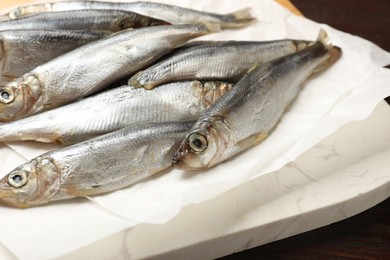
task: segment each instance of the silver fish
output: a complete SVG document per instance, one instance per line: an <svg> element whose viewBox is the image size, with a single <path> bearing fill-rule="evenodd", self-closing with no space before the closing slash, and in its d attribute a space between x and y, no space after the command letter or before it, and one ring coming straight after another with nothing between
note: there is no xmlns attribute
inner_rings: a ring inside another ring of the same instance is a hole
<svg viewBox="0 0 390 260"><path fill-rule="evenodd" d="M37 67L15 80L0 88L0 121L9 121L60 106L98 91L110 84L126 76L132 75L137 71L150 64L164 54L183 44L190 39L210 33L214 28L210 28L204 25L167 25L142 28L135 30L128 29L114 34L97 41L87 44L54 59Z"/></svg>
<svg viewBox="0 0 390 260"><path fill-rule="evenodd" d="M179 168L191 170L211 167L261 142L277 124L287 106L293 101L300 91L302 83L314 72L327 68L341 56L341 49L326 43L326 31L320 31L319 40L315 44L300 51L269 62L252 69L227 93L214 103L198 120L188 134L173 159L173 164Z"/></svg>
<svg viewBox="0 0 390 260"><path fill-rule="evenodd" d="M5 30L30 29L42 29L81 30L99 30L117 32L129 28L139 28L143 27L169 24L166 22L132 12L121 10L97 10L89 9L87 10L77 10L45 13L43 13L12 20L0 22L0 31Z"/></svg>
<svg viewBox="0 0 390 260"><path fill-rule="evenodd" d="M139 125L125 128L109 134L64 148L45 153L18 167L0 180L0 202L16 207L24 208L44 204L49 202L77 197L83 197L107 192L123 188L148 177L171 166L171 158L193 123L181 123L170 123Z"/></svg>
<svg viewBox="0 0 390 260"><path fill-rule="evenodd" d="M30 70L61 55L88 43L101 39L111 34L111 32L97 31L54 30L32 30L18 30L0 31L0 71L2 77L13 78L19 77Z"/></svg>
<svg viewBox="0 0 390 260"><path fill-rule="evenodd" d="M143 87L147 89L151 89L160 84L180 80L225 80L231 82L236 82L255 64L259 65L274 59L293 53L302 49L314 43L309 41L287 40L278 40L276 41L260 42L234 41L198 44L189 44L176 53L146 69L137 73L129 79L128 84L138 87Z"/></svg>
<svg viewBox="0 0 390 260"><path fill-rule="evenodd" d="M120 2L109 2L87 1L64 1L62 2L57 2L27 5L18 7L10 11L6 16L11 19L17 18L33 14L45 12L55 12L69 10L92 9L112 9L132 11L141 14L159 19L175 24L191 24L207 22L220 24L220 28L233 28L245 26L249 23L255 20L250 14L249 8L244 9L228 14L219 14L207 12L203 12L195 10L167 4L148 2L132 2L128 3Z"/></svg>
<svg viewBox="0 0 390 260"><path fill-rule="evenodd" d="M209 82L190 81L167 84L152 91L148 91L144 89L135 89L129 85L107 91L98 94L61 107L44 112L11 122L0 124L0 142L30 140L45 142L55 142L61 144L75 143L131 125L152 122L176 122L195 120L211 105L221 96L231 88L232 84L220 82Z"/></svg>

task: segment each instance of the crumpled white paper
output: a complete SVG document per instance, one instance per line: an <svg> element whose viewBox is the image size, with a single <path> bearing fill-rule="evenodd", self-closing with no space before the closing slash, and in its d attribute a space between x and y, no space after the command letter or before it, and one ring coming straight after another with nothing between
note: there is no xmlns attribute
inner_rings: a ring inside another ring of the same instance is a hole
<svg viewBox="0 0 390 260"><path fill-rule="evenodd" d="M228 30L201 38L219 40L270 40L288 38L312 40L316 39L320 27L325 28L333 44L342 48L343 52L342 58L329 69L307 82L298 98L285 114L274 132L260 145L210 170L196 173L173 170L161 174L125 189L104 195L96 196L90 199L77 199L24 210L0 206L0 241L20 259L44 259L56 257L77 249L119 231L141 223L164 223L174 216L186 205L211 199L227 190L259 176L276 170L292 160L349 121L362 119L370 114L379 101L390 95L390 71L381 67L390 64L390 53L363 39L331 28L294 15L287 10L271 0L249 0L233 1L215 0L179 1L159 1L197 9L225 13L251 6L253 15L260 21L240 30ZM0 177L5 175L16 166L56 146L30 142L5 145L0 144Z"/></svg>

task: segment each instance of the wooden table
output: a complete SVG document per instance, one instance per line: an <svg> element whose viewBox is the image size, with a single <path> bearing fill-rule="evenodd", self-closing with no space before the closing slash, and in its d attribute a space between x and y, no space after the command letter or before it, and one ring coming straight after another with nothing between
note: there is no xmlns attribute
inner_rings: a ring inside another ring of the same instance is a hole
<svg viewBox="0 0 390 260"><path fill-rule="evenodd" d="M308 18L317 22L329 24L331 26L337 29L362 37L375 43L385 50L390 51L390 1L386 0L310 0L291 0L294 5Z"/></svg>
<svg viewBox="0 0 390 260"><path fill-rule="evenodd" d="M247 259L390 259L390 199L387 200L367 211L346 220L315 230L302 234L228 256L223 258L224 260ZM374 42L385 50L390 51L390 0L372 0L368 1L358 0L290 0L307 18L318 22L325 23L337 29L357 35ZM386 99L390 105L390 97Z"/></svg>

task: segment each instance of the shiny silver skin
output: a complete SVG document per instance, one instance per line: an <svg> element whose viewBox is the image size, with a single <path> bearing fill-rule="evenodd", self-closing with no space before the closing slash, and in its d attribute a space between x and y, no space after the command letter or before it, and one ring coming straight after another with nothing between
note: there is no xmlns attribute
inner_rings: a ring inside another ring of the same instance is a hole
<svg viewBox="0 0 390 260"><path fill-rule="evenodd" d="M208 168L220 163L245 150L260 143L273 129L290 103L294 100L300 91L302 83L315 72L327 68L341 56L341 50L325 42L324 32L321 32L321 41L300 51L269 62L252 69L227 93L212 105L198 120L188 134L172 160L175 167L188 170L194 170Z"/></svg>
<svg viewBox="0 0 390 260"><path fill-rule="evenodd" d="M210 33L215 28L202 25L166 25L142 28L134 30L130 29L121 31L97 41L84 45L37 67L11 82L0 88L0 121L10 121L69 103L77 99L87 96L105 88L110 84L124 77L128 76L149 65L163 55L193 38Z"/></svg>
<svg viewBox="0 0 390 260"><path fill-rule="evenodd" d="M177 6L159 3L147 2L109 2L87 1L62 1L58 2L36 4L32 4L18 7L8 13L5 17L12 19L43 12L55 12L69 10L92 9L110 9L125 10L134 12L166 21L175 24L192 24L204 22L215 23L220 24L221 28L233 28L245 26L255 20L250 14L249 9L244 9L228 14L219 14L194 10Z"/></svg>
<svg viewBox="0 0 390 260"><path fill-rule="evenodd" d="M18 167L0 180L0 203L22 208L40 205L53 201L62 200L77 197L83 197L107 192L120 189L146 178L171 166L171 158L193 123L176 122L172 123L152 124L140 125L124 128L115 132L64 148L45 153Z"/></svg>
<svg viewBox="0 0 390 260"><path fill-rule="evenodd" d="M167 22L159 20L132 12L121 10L104 10L100 9L96 10L92 9L87 9L83 10L78 10L42 13L7 21L0 22L0 31L5 30L28 29L49 29L72 30L99 30L117 32L129 28L139 28L143 27L168 24Z"/></svg>
<svg viewBox="0 0 390 260"><path fill-rule="evenodd" d="M261 42L237 41L215 42L195 44L193 43L186 46L176 53L146 69L137 73L129 79L128 83L136 87L143 87L147 89L151 89L163 83L181 80L225 80L231 82L237 82L246 72L250 67L261 64L280 57L293 53L302 49L313 43L308 41L288 40L280 40L276 41Z"/></svg>
<svg viewBox="0 0 390 260"><path fill-rule="evenodd" d="M56 30L32 30L16 30L0 31L0 71L1 77L5 77L16 78L36 67L57 57L81 46L100 39L112 33L108 31L94 31Z"/></svg>
<svg viewBox="0 0 390 260"><path fill-rule="evenodd" d="M125 86L103 92L67 105L11 122L0 124L0 142L30 140L45 142L55 142L61 144L75 143L131 125L152 122L178 122L195 120L221 96L231 88L232 84L220 82L211 82L188 81L166 84L152 91Z"/></svg>

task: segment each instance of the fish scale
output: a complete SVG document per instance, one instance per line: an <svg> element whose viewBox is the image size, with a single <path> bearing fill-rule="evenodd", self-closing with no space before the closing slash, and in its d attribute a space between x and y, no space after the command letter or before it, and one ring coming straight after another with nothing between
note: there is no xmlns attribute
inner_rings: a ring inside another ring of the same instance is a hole
<svg viewBox="0 0 390 260"><path fill-rule="evenodd" d="M131 11L158 19L162 19L173 24L193 24L206 22L220 24L221 28L233 28L242 27L247 25L255 20L250 14L249 8L244 9L228 14L219 14L195 10L167 4L140 1L136 2L126 2L80 1L58 1L58 2L39 4L32 4L18 7L6 14L4 18L13 19L33 14L45 12L55 12L69 10L98 9L103 9L110 10L110 9Z"/></svg>
<svg viewBox="0 0 390 260"><path fill-rule="evenodd" d="M0 124L0 142L28 140L35 140L45 142L53 142L69 144L77 142L120 129L129 125L150 122L187 121L194 120L222 95L231 88L232 84L220 82L209 82L188 81L166 84L152 91L141 89L136 89L131 86L124 86L104 92L92 96L67 105L8 123ZM212 93L212 96L204 96L208 93ZM192 111L191 107L197 108Z"/></svg>
<svg viewBox="0 0 390 260"><path fill-rule="evenodd" d="M151 89L161 84L181 80L220 80L236 82L245 74L248 69L257 64L258 65L283 56L293 53L314 43L310 41L286 40L279 40L275 41L258 42L252 41L244 41L208 42L196 44L191 47L181 49L164 59L144 70L138 72L129 79L128 83L136 87L143 87L147 89Z"/></svg>
<svg viewBox="0 0 390 260"><path fill-rule="evenodd" d="M180 46L190 39L210 33L219 28L212 25L168 25L143 28L135 30L125 30L91 43L82 46L37 67L9 83L0 87L0 121L10 121L67 104L71 102L99 91L116 81L130 75L147 66L168 52L172 51L175 47ZM97 64L105 64L103 68Z"/></svg>
<svg viewBox="0 0 390 260"><path fill-rule="evenodd" d="M1 51L0 59L1 77L10 77L13 79L22 75L35 67L76 48L91 42L98 40L111 34L111 32L105 32L101 31L97 32L92 31L62 30L47 30L30 29L26 30L19 30L1 31L0 34Z"/></svg>
<svg viewBox="0 0 390 260"><path fill-rule="evenodd" d="M37 14L18 19L0 22L0 31L6 30L29 29L47 29L51 30L55 29L64 30L96 30L116 32L129 28L138 28L153 25L161 25L168 24L168 22L145 16L132 12L121 10L101 10L87 9L85 10L78 10L44 13Z"/></svg>
<svg viewBox="0 0 390 260"><path fill-rule="evenodd" d="M148 177L171 166L171 157L194 122L168 122L166 123L137 125L128 127L87 141L43 154L20 166L0 180L0 202L13 206L22 208L44 204L49 202L77 197L83 197L107 192L126 187L140 180Z"/></svg>
<svg viewBox="0 0 390 260"><path fill-rule="evenodd" d="M173 164L180 169L195 170L212 167L251 147L260 143L273 129L290 103L296 98L300 91L302 83L312 74L325 69L332 65L341 56L341 49L328 43L325 31L321 30L317 42L299 51L268 62L253 68L225 95L208 108L191 129L173 158Z"/></svg>

